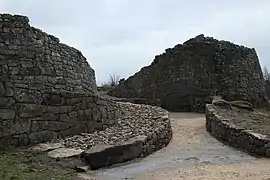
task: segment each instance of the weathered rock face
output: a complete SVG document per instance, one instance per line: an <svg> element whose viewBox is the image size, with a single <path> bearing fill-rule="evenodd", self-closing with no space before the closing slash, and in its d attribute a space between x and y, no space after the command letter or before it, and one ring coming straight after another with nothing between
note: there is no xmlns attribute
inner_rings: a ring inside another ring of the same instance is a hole
<svg viewBox="0 0 270 180"><path fill-rule="evenodd" d="M85 58L80 51L66 45L60 43L56 37L47 34L38 29L31 27L28 23L28 18L23 16L0 14L0 145L24 145L47 141L56 137L72 135L82 132L86 132L104 128L113 124L117 116L117 107L116 103L98 97L97 94L94 70L88 64Z"/></svg>
<svg viewBox="0 0 270 180"><path fill-rule="evenodd" d="M193 111L204 110L206 97L210 95L219 95L228 100L243 100L251 102L256 107L263 107L266 103L266 98L264 88L263 76L259 61L255 51L256 50L236 45L226 41L219 41L212 38L200 35L187 41L182 45L180 44L171 49L167 49L165 53L156 56L151 65L143 68L138 72L123 82L109 93L114 96L129 98L146 98L146 103L150 103L158 105L170 110L184 110Z"/></svg>

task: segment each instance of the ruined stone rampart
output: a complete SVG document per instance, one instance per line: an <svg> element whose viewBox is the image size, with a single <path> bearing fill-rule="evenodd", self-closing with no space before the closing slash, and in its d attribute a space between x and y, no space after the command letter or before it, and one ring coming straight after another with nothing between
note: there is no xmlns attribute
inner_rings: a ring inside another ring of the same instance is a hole
<svg viewBox="0 0 270 180"><path fill-rule="evenodd" d="M131 98L131 102L135 98L144 99L146 104L155 104L170 110L204 111L205 104L205 100L208 96L215 95L219 95L228 100L243 100L251 102L256 107L264 107L267 103L264 87L263 76L259 61L255 50L247 47L236 45L227 41L221 41L200 35L181 44L177 45L173 48L166 49L166 53L156 56L151 65L144 67L138 72L123 82L110 92L110 95L123 98Z"/></svg>
<svg viewBox="0 0 270 180"><path fill-rule="evenodd" d="M59 39L40 30L30 26L28 18L23 16L4 14L0 14L0 145L27 145L50 140L59 137L73 135L82 132L90 132L96 130L105 128L113 124L117 116L117 105L112 101L98 97L97 92L94 70L90 67L85 58L80 51L59 42Z"/></svg>

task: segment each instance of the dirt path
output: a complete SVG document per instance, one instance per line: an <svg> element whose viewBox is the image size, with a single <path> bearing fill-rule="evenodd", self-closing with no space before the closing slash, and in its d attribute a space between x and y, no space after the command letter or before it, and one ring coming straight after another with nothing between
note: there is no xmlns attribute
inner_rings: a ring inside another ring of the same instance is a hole
<svg viewBox="0 0 270 180"><path fill-rule="evenodd" d="M145 180L157 180L198 179L202 180L215 179L230 179L236 180L240 179L255 180L270 180L270 160L264 159L258 159L247 154L224 145L209 135L204 129L205 118L203 114L185 113L171 113L171 117L174 134L171 143L165 148L143 159L107 169L96 171L92 171L85 174L81 174L80 177L87 179L110 180L132 179Z"/></svg>

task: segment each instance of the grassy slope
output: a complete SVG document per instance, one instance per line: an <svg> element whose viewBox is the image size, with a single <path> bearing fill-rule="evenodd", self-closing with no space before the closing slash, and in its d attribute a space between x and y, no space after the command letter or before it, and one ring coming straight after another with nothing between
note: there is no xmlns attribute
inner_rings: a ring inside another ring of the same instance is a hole
<svg viewBox="0 0 270 180"><path fill-rule="evenodd" d="M74 173L58 168L55 166L53 166L51 160L46 159L46 160L42 159L40 155L36 154L34 154L24 151L12 150L8 150L10 151L0 151L0 179L3 180L74 180L76 179Z"/></svg>

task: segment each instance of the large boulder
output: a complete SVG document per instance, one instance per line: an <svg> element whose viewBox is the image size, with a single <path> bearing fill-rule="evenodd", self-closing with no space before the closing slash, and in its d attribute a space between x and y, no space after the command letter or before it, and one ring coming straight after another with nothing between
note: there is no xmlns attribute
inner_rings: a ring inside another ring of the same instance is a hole
<svg viewBox="0 0 270 180"><path fill-rule="evenodd" d="M228 101L237 100L242 100L251 102L254 107L264 107L268 102L265 92L263 76L260 64L255 49L237 45L227 41L221 41L200 35L187 41L183 44L177 45L173 48L166 49L165 53L156 56L151 65L144 67L138 72L117 86L110 94L117 97L128 98L138 98L159 99L161 106L169 110L180 110L197 111L204 110L206 98L218 94Z"/></svg>
<svg viewBox="0 0 270 180"><path fill-rule="evenodd" d="M113 164L119 163L131 160L132 159L137 158L141 156L143 152L143 144L146 140L147 136L139 136L132 138L125 142L117 145L96 146L85 152L84 152L82 156L84 157L90 166L91 169L97 169L103 167L109 166Z"/></svg>

